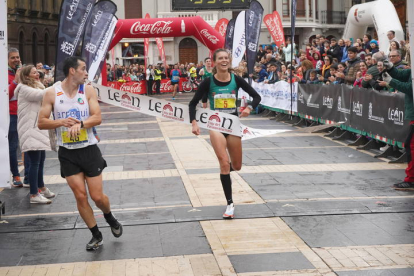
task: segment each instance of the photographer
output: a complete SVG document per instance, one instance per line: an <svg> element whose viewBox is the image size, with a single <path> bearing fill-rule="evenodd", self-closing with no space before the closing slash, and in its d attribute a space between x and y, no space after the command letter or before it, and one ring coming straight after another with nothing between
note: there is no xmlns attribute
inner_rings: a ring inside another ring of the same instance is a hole
<svg viewBox="0 0 414 276"><path fill-rule="evenodd" d="M409 191L414 191L414 161L411 156L414 155L414 116L413 95L412 80L411 69L396 69L390 61L384 61L384 67L388 70L382 74L384 81L391 87L405 94L405 119L410 121L410 131L406 140L405 145L407 156L408 167L406 169L406 176L403 182L392 185L395 190Z"/></svg>

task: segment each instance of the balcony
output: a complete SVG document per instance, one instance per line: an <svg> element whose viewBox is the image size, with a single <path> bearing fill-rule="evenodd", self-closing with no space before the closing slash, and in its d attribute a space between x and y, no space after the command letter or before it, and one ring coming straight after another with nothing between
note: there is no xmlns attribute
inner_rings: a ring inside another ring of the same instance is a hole
<svg viewBox="0 0 414 276"><path fill-rule="evenodd" d="M344 11L328 11L324 10L326 11L321 11L321 24L327 24L344 25L346 22L346 15Z"/></svg>
<svg viewBox="0 0 414 276"><path fill-rule="evenodd" d="M210 26L214 27L218 20L219 20L218 11L212 11L210 12L160 12L157 14L159 19L160 18L183 17L188 17L199 16L203 18Z"/></svg>

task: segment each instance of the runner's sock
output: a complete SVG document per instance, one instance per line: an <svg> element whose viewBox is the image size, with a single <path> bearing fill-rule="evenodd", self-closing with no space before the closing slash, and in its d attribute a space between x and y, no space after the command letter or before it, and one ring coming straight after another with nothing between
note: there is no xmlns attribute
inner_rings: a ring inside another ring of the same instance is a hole
<svg viewBox="0 0 414 276"><path fill-rule="evenodd" d="M117 228L119 226L119 222L116 219L112 214L110 211L109 213L105 214L104 215L106 222L112 227Z"/></svg>
<svg viewBox="0 0 414 276"><path fill-rule="evenodd" d="M102 234L99 230L98 226L96 224L94 227L90 228L89 229L94 237L100 239L102 238Z"/></svg>
<svg viewBox="0 0 414 276"><path fill-rule="evenodd" d="M227 202L227 205L229 205L233 203L232 196L232 184L230 174L220 174L220 179L222 183L223 188Z"/></svg>

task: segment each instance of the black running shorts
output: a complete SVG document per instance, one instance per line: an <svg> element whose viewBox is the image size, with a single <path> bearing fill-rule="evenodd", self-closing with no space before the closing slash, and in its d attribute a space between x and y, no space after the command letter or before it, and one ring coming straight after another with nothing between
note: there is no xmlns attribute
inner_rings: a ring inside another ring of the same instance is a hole
<svg viewBox="0 0 414 276"><path fill-rule="evenodd" d="M100 175L105 167L107 167L107 163L103 158L100 150L97 145L92 145L87 147L78 149L68 149L64 147L59 147L58 156L60 163L61 176L64 178L70 176L83 172L87 177L95 177Z"/></svg>

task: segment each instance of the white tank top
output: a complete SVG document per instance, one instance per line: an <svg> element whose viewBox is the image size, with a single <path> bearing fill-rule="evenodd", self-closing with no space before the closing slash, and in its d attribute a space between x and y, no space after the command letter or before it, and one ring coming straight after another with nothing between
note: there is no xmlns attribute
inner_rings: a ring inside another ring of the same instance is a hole
<svg viewBox="0 0 414 276"><path fill-rule="evenodd" d="M72 98L67 97L61 86L61 83L55 85L55 99L53 116L54 115L54 120L70 118L71 117L83 121L89 118L89 107L83 84L79 86L77 94ZM67 136L68 132L68 128L64 127L60 127L56 129L57 145L62 146L68 149L75 149L84 148L90 145L93 145L99 143L93 132L93 128L86 129L82 128L80 135L76 139L72 139Z"/></svg>

